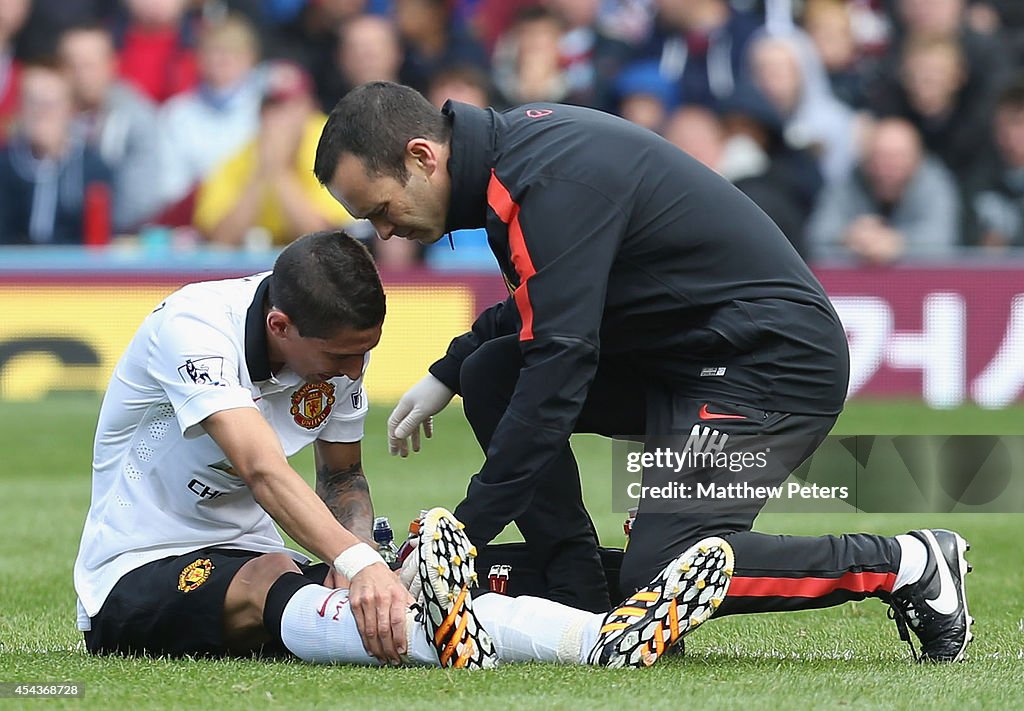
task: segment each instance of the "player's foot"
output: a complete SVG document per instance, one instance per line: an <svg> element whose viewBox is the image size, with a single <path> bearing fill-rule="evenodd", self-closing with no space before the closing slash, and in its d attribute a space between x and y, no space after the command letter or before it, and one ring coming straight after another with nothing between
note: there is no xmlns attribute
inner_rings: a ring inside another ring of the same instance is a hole
<svg viewBox="0 0 1024 711"><path fill-rule="evenodd" d="M924 543L928 555L923 574L917 582L906 585L891 593L890 615L895 620L901 639L907 642L918 661L948 662L961 661L972 638L971 627L974 621L968 611L964 580L971 567L966 561L965 554L971 546L957 533L941 529L925 529L908 532ZM921 646L920 655L915 651L907 628L918 637Z"/></svg>
<svg viewBox="0 0 1024 711"><path fill-rule="evenodd" d="M497 657L492 640L480 624L473 610L469 588L476 585L477 577L474 571L473 559L477 553L462 529L463 525L448 510L436 508L428 512L421 525L419 537L419 576L422 583L422 597L427 633L436 649L441 666L473 669L497 666Z"/></svg>
<svg viewBox="0 0 1024 711"><path fill-rule="evenodd" d="M668 650L710 617L725 598L733 573L734 561L732 547L720 537L709 537L692 546L673 561L649 584L632 595L605 617L596 645L589 655L588 663L608 667L642 667L651 665Z"/></svg>

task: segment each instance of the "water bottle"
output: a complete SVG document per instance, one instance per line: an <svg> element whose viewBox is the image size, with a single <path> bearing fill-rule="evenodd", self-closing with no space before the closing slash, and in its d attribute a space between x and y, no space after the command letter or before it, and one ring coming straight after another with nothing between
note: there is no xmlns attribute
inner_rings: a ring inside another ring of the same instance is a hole
<svg viewBox="0 0 1024 711"><path fill-rule="evenodd" d="M394 543L394 535L388 517L377 517L374 521L373 531L372 533L373 539L378 546L378 552L389 566L393 566L397 559L398 551Z"/></svg>
<svg viewBox="0 0 1024 711"><path fill-rule="evenodd" d="M427 510L420 510L418 517L411 521L408 528L408 535L406 539L398 550L397 555L397 563L399 568L416 547L419 541L419 533L422 521L428 512Z"/></svg>

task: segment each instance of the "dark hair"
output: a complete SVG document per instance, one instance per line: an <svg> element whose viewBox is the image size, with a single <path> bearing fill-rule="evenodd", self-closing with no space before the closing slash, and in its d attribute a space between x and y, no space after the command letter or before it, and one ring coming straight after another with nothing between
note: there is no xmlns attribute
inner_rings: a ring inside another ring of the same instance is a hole
<svg viewBox="0 0 1024 711"><path fill-rule="evenodd" d="M378 273L371 256L362 244L341 229L308 234L291 243L279 254L269 281L269 304L286 314L303 337L331 338L341 329L367 330L382 323L385 315L385 297Z"/></svg>
<svg viewBox="0 0 1024 711"><path fill-rule="evenodd" d="M448 119L415 89L390 82L377 81L364 84L348 92L333 109L325 125L317 148L313 172L322 185L330 183L342 154L349 153L360 159L370 177L387 176L397 178L404 186L409 177L405 164L405 148L410 139L419 137L446 143L450 139L451 129Z"/></svg>
<svg viewBox="0 0 1024 711"><path fill-rule="evenodd" d="M512 24L513 27L519 27L523 25L538 22L551 22L563 27L565 26L565 21L557 14L546 6L540 5L528 5L521 8L514 16Z"/></svg>
<svg viewBox="0 0 1024 711"><path fill-rule="evenodd" d="M1002 109L1019 110L1024 109L1024 75L1020 75L1013 80L1000 91L996 103L996 109Z"/></svg>

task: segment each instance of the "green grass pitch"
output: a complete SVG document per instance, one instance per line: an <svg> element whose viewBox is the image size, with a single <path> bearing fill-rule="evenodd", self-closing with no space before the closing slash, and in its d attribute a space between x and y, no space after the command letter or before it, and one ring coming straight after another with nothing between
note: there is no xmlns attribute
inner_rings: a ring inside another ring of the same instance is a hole
<svg viewBox="0 0 1024 711"><path fill-rule="evenodd" d="M822 611L714 619L688 640L686 657L664 660L651 669L635 672L527 665L474 674L432 669L376 669L313 666L298 662L93 659L85 654L74 626L73 562L89 495L89 460L98 399L71 395L23 405L0 404L0 682L84 682L85 698L49 702L0 699L0 709L42 704L80 709L206 709L321 708L630 709L685 708L739 709L780 708L1024 708L1024 515L771 515L758 520L758 530L804 534L863 530L892 534L925 525L958 528L974 544L969 556L976 570L967 580L977 631L969 663L941 667L913 665L881 603L873 600ZM390 516L397 532L423 506L456 504L481 457L457 406L439 416L434 437L420 454L404 461L387 457L383 435L386 408L372 410L363 460L379 514ZM1024 433L1024 408L993 413L971 408L937 413L912 404L859 403L850 407L838 426L843 433ZM621 514L611 513L607 442L593 436L576 439L588 503L606 544L622 544ZM309 455L296 458L299 471L311 472Z"/></svg>

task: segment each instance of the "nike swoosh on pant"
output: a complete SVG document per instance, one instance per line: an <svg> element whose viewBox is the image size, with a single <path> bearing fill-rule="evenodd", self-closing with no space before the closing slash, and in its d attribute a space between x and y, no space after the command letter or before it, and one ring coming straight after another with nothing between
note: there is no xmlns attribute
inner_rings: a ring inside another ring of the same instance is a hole
<svg viewBox="0 0 1024 711"><path fill-rule="evenodd" d="M938 568L940 584L940 594L933 600L926 599L925 602L936 612L943 615L949 615L954 613L958 606L958 595L947 563L942 553L938 543L932 531L927 530L923 533L933 554L936 558L936 563Z"/></svg>
<svg viewBox="0 0 1024 711"><path fill-rule="evenodd" d="M737 419L749 419L745 416L741 415L709 412L707 402L701 406L698 415L699 419L704 420L714 420Z"/></svg>

